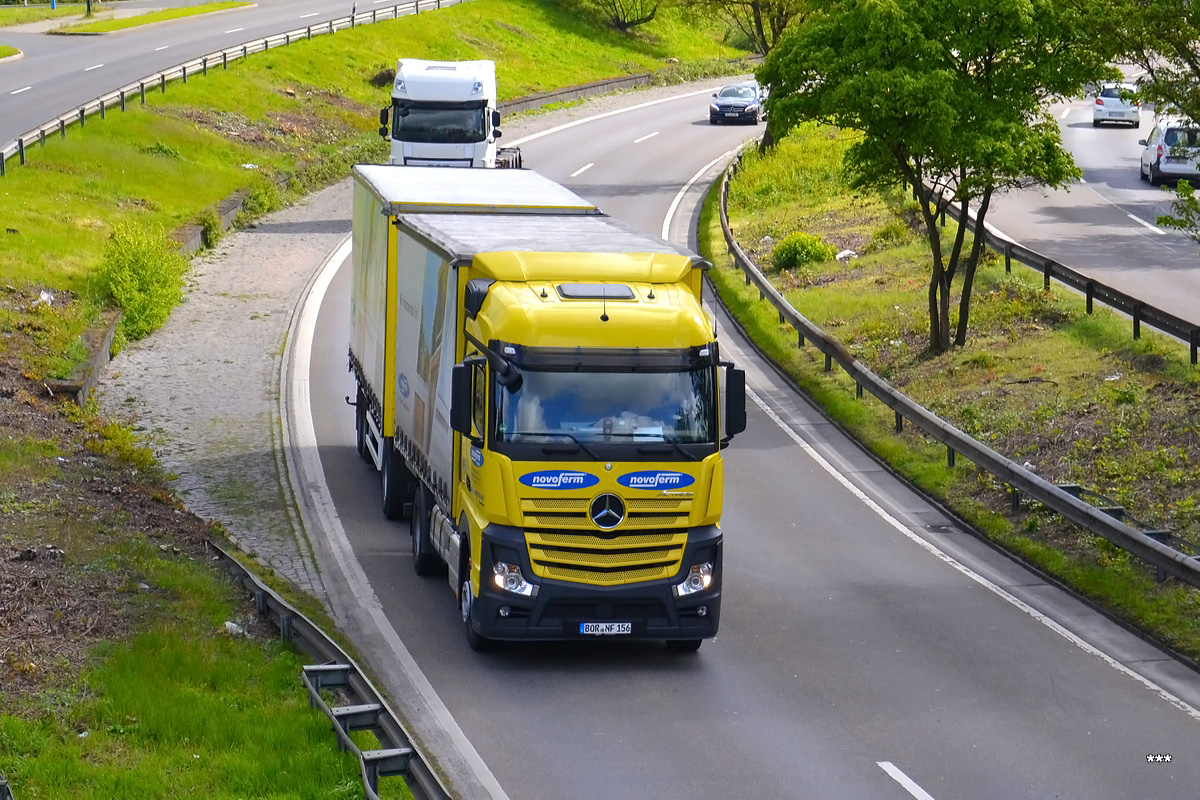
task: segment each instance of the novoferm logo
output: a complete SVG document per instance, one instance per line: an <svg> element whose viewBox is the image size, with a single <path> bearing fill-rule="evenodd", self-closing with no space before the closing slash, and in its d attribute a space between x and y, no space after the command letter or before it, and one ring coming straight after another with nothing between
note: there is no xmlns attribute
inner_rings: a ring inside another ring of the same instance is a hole
<svg viewBox="0 0 1200 800"><path fill-rule="evenodd" d="M569 490L586 488L596 485L599 481L598 476L588 473L569 470L545 470L536 472L526 473L519 478L520 482L533 488L559 490Z"/></svg>
<svg viewBox="0 0 1200 800"><path fill-rule="evenodd" d="M672 471L650 470L623 474L616 479L620 485L633 489L673 489L685 487L694 483L694 478L688 474Z"/></svg>

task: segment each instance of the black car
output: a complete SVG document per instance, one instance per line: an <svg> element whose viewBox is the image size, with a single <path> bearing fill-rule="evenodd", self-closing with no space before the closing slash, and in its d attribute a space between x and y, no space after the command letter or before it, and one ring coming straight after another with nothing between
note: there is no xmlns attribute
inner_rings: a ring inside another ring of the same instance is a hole
<svg viewBox="0 0 1200 800"><path fill-rule="evenodd" d="M715 94L709 109L709 120L711 125L725 122L746 122L752 124L758 124L762 116L763 93L757 82L746 82L724 86Z"/></svg>

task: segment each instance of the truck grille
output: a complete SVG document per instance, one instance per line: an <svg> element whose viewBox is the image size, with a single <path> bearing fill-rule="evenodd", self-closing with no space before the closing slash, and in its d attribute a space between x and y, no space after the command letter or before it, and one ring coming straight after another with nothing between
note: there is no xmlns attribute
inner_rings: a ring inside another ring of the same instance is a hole
<svg viewBox="0 0 1200 800"><path fill-rule="evenodd" d="M678 573L687 539L691 498L632 498L626 500L626 519L613 531L600 531L588 518L589 499L523 499L526 539L534 573L540 577L595 585L610 586L668 578Z"/></svg>

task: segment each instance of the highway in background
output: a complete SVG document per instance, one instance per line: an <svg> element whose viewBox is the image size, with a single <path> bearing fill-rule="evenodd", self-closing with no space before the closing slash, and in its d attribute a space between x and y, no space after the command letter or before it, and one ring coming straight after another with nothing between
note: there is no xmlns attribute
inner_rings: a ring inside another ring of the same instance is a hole
<svg viewBox="0 0 1200 800"><path fill-rule="evenodd" d="M721 634L692 656L671 655L658 643L599 643L504 646L489 655L469 651L451 592L443 580L412 575L407 528L382 520L377 479L354 452L352 418L342 399L354 387L344 365L348 306L344 270L325 294L313 358L312 401L322 463L358 564L415 664L510 798L634 798L663 796L795 798L1108 798L1193 796L1200 776L1200 695L1195 674L980 543L851 444L750 352L729 324L722 323L722 352L747 368L754 397L749 428L726 453L725 588ZM680 189L754 130L708 127L704 94L580 125L523 145L527 164L566 184L633 226L657 234ZM75 63L124 63L135 74L88 85L85 100L158 68L123 35L97 38ZM0 120L24 130L45 121L44 105L16 106L7 92L0 101ZM79 102L70 79L43 87L66 108ZM156 27L153 38L186 39L192 23ZM696 192L679 209L684 221L694 215ZM9 70L27 60L0 65L0 81L10 82ZM190 57L225 45L203 45Z"/></svg>
<svg viewBox="0 0 1200 800"><path fill-rule="evenodd" d="M721 326L722 353L747 367L754 396L749 428L726 452L725 585L721 633L692 656L670 655L660 643L505 644L492 653L474 653L465 641L454 597L444 578L419 578L412 573L407 526L382 520L377 477L354 451L352 413L342 400L355 387L345 368L348 269L341 270L323 300L310 382L321 460L355 557L408 651L508 796L515 798L646 798L663 796L793 798L1003 798L1180 796L1200 778L1200 691L1196 675L981 543L851 444L756 357L727 323ZM708 126L705 92L576 126L522 145L525 161L643 231L658 234L674 198L688 181L754 131ZM689 219L700 191L719 171L711 168L679 211ZM1169 751L1173 766L1145 759Z"/></svg>

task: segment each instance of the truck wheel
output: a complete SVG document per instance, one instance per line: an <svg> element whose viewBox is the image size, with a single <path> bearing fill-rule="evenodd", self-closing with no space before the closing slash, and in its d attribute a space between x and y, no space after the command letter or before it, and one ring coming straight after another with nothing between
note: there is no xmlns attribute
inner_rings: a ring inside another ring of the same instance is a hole
<svg viewBox="0 0 1200 800"><path fill-rule="evenodd" d="M466 639L469 646L473 651L480 652L488 650L491 646L492 641L472 629L470 620L473 606L473 599L472 586L469 575L469 569L463 571L464 577L461 582L459 595L461 617L463 622ZM469 553L469 540L464 540L464 550Z"/></svg>
<svg viewBox="0 0 1200 800"><path fill-rule="evenodd" d="M695 652L701 647L703 639L690 639L688 640L668 640L666 643L668 651L678 653L690 653Z"/></svg>
<svg viewBox="0 0 1200 800"><path fill-rule="evenodd" d="M366 442L367 432L366 412L367 402L364 392L359 388L357 394L355 414L356 446L356 450L361 457L368 461L372 459Z"/></svg>
<svg viewBox="0 0 1200 800"><path fill-rule="evenodd" d="M410 528L412 539L412 560L414 571L418 576L426 576L435 573L441 562L433 548L430 533L433 502L432 494L423 484L416 489L412 510Z"/></svg>
<svg viewBox="0 0 1200 800"><path fill-rule="evenodd" d="M404 506L410 497L415 479L401 456L394 451L389 440L385 440L382 445L383 451L382 459L381 482L382 507L385 517L390 520L401 520L404 515Z"/></svg>

